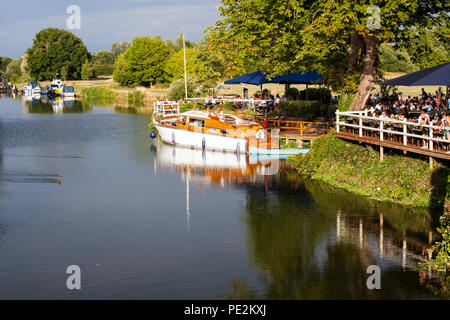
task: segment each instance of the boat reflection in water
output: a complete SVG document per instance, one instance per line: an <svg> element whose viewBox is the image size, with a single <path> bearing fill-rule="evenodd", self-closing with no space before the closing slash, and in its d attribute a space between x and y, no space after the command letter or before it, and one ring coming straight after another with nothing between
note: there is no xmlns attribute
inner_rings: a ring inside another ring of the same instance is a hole
<svg viewBox="0 0 450 320"><path fill-rule="evenodd" d="M276 176L278 173L280 157L276 156L249 156L245 154L237 153L206 151L169 145L158 139L155 143L156 150L155 161L155 171L159 169L164 170L176 170L184 179L188 178L192 181L200 182L208 185L225 187L227 185L239 185L245 183L268 183L267 176Z"/></svg>
<svg viewBox="0 0 450 320"><path fill-rule="evenodd" d="M301 177L283 168L285 163L278 159L255 159L244 155L187 149L165 144L157 140L155 144L155 170L172 170L177 172L186 183L186 212L187 230L190 231L191 223L190 183L222 188L233 187L241 190L245 195L243 207L251 265L261 272L262 282L246 279L231 279L230 292L217 297L236 299L345 299L418 298L430 298L435 296L432 291L424 292L424 287L439 286L439 276L427 268L421 269L418 263L427 261L430 257L427 250L438 235L433 233L434 225L428 211L408 208L388 203L381 203L340 190L323 183ZM374 265L381 268L382 290L369 290L365 284L369 276L367 268Z"/></svg>
<svg viewBox="0 0 450 320"><path fill-rule="evenodd" d="M73 97L56 97L53 99L48 98L47 96L41 95L35 95L31 96L23 96L24 105L28 113L58 114L67 113L77 113L92 112L93 107L84 103L79 100L77 100Z"/></svg>

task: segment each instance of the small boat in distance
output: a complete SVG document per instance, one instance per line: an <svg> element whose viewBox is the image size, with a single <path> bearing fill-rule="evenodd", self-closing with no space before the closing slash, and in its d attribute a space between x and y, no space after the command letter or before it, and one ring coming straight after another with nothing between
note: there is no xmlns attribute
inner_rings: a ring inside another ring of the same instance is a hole
<svg viewBox="0 0 450 320"><path fill-rule="evenodd" d="M34 81L32 82L30 82L29 85L23 87L22 89L22 93L25 95L36 95L41 93L41 89L39 83Z"/></svg>
<svg viewBox="0 0 450 320"><path fill-rule="evenodd" d="M61 97L75 97L75 91L73 86L64 86L60 94Z"/></svg>
<svg viewBox="0 0 450 320"><path fill-rule="evenodd" d="M58 96L62 93L62 89L63 89L65 85L61 82L63 81L58 79L53 79L49 89L48 91L48 95L54 96Z"/></svg>

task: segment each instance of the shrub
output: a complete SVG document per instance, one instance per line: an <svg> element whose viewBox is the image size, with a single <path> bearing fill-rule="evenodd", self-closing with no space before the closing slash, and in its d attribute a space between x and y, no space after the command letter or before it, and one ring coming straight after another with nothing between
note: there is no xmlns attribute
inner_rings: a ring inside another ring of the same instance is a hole
<svg viewBox="0 0 450 320"><path fill-rule="evenodd" d="M101 76L108 76L112 75L114 70L114 66L113 65L101 64L97 64L97 63L92 66L94 74L96 77Z"/></svg>
<svg viewBox="0 0 450 320"><path fill-rule="evenodd" d="M332 95L330 90L327 88L309 88L307 89L308 95L308 100L316 100L320 101L324 104L330 104Z"/></svg>
<svg viewBox="0 0 450 320"><path fill-rule="evenodd" d="M297 100L297 98L298 98L300 94L298 89L296 88L289 88L286 92L286 97L290 97L293 100Z"/></svg>
<svg viewBox="0 0 450 320"><path fill-rule="evenodd" d="M319 101L282 101L279 106L279 108L282 113L285 112L287 116L291 117L295 117L302 118L306 121L311 121L315 119L320 116L320 105Z"/></svg>
<svg viewBox="0 0 450 320"><path fill-rule="evenodd" d="M185 83L184 78L180 78L171 83L169 90L168 96L169 100L172 100L177 101L185 98ZM188 97L190 97L194 96L195 91L197 90L198 86L197 82L192 78L188 76L187 79L187 85Z"/></svg>

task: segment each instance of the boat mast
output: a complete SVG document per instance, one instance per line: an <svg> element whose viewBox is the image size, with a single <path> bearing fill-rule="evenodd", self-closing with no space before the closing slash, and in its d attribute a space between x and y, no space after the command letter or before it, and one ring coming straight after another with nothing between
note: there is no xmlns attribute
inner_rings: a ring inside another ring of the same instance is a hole
<svg viewBox="0 0 450 320"><path fill-rule="evenodd" d="M188 98L187 87L187 75L186 62L186 58L185 41L185 36L183 32L183 42L184 60L184 70L185 88L185 93L186 103Z"/></svg>

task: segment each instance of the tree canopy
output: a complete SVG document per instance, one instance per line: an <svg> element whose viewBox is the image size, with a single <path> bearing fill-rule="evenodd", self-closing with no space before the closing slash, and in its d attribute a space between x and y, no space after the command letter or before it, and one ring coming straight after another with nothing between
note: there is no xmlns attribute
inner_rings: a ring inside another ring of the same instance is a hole
<svg viewBox="0 0 450 320"><path fill-rule="evenodd" d="M170 55L170 51L165 42L158 36L151 37L136 37L133 41L132 45L122 54L118 56L114 72L114 80L123 85L151 85L157 83L163 83L169 80L166 70L166 64Z"/></svg>
<svg viewBox="0 0 450 320"><path fill-rule="evenodd" d="M389 42L399 42L412 36L414 28L425 26L429 27L446 24L448 19L448 4L435 0L425 0L418 2L414 0L384 0L375 2L367 0L352 1L348 0L222 0L222 5L218 8L222 18L207 30L212 34L210 42L220 59L226 63L228 72L242 72L246 59L262 59L262 69L273 74L281 74L313 69L327 76L328 84L336 91L357 93L352 105L352 109L362 108L372 88L376 73L377 61L380 45Z"/></svg>
<svg viewBox="0 0 450 320"><path fill-rule="evenodd" d="M31 77L37 80L49 80L57 76L64 66L67 71L67 75L68 79L80 79L81 75L81 67L83 63L88 57L88 52L82 40L69 31L53 28L48 28L37 33L33 41L33 46L27 50L27 68Z"/></svg>

